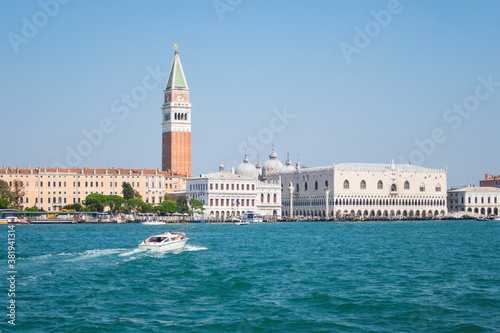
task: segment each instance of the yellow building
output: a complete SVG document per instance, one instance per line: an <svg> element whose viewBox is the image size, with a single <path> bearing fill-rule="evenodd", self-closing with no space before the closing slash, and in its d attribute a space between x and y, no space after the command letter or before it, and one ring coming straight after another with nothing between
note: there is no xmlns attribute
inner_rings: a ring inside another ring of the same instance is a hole
<svg viewBox="0 0 500 333"><path fill-rule="evenodd" d="M82 202L88 194L97 193L108 195L122 195L122 182L130 183L133 189L138 191L145 203L157 204L161 203L165 194L180 190L185 188L186 178L156 169L144 169L100 168L96 169L86 168L30 168L22 169L18 166L17 168L3 167L0 171L0 179L12 187L15 180L19 180L24 186L24 195L20 203L23 208L35 206L46 211L58 211L65 205Z"/></svg>

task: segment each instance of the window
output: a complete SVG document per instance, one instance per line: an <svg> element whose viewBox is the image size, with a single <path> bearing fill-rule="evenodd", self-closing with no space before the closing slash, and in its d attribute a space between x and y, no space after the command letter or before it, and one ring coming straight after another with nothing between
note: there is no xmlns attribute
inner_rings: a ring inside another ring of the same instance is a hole
<svg viewBox="0 0 500 333"><path fill-rule="evenodd" d="M314 189L317 190L318 190L318 183L316 180L315 183Z"/></svg>
<svg viewBox="0 0 500 333"><path fill-rule="evenodd" d="M425 184L422 183L420 186L420 192L425 192Z"/></svg>
<svg viewBox="0 0 500 333"><path fill-rule="evenodd" d="M229 190L229 184L226 184L226 190Z"/></svg>
<svg viewBox="0 0 500 333"><path fill-rule="evenodd" d="M383 190L383 183L380 179L377 184L377 189L381 190L382 188Z"/></svg>
<svg viewBox="0 0 500 333"><path fill-rule="evenodd" d="M391 192L397 192L397 188L396 184L392 184L391 187Z"/></svg>
<svg viewBox="0 0 500 333"><path fill-rule="evenodd" d="M236 190L239 190L239 184L236 184Z"/></svg>
<svg viewBox="0 0 500 333"><path fill-rule="evenodd" d="M345 180L343 184L343 188L345 189L349 189L349 184L348 180Z"/></svg>
<svg viewBox="0 0 500 333"><path fill-rule="evenodd" d="M218 190L218 184L215 184L215 190Z"/></svg>
<svg viewBox="0 0 500 333"><path fill-rule="evenodd" d="M40 203L43 204L43 198L40 198Z"/></svg>
<svg viewBox="0 0 500 333"><path fill-rule="evenodd" d="M210 190L213 190L213 184L210 184Z"/></svg>
<svg viewBox="0 0 500 333"><path fill-rule="evenodd" d="M268 194L267 197L267 202L270 203L270 194Z"/></svg>
<svg viewBox="0 0 500 333"><path fill-rule="evenodd" d="M275 193L274 196L273 202L276 203L277 201L277 196Z"/></svg>
<svg viewBox="0 0 500 333"><path fill-rule="evenodd" d="M234 190L234 184L235 183L231 184L231 190Z"/></svg>
<svg viewBox="0 0 500 333"><path fill-rule="evenodd" d="M366 183L363 179L360 184L360 189L366 189Z"/></svg>
<svg viewBox="0 0 500 333"><path fill-rule="evenodd" d="M411 189L410 188L410 184L407 180L404 185L404 189L407 190Z"/></svg>
<svg viewBox="0 0 500 333"><path fill-rule="evenodd" d="M304 190L307 191L308 189L308 185L306 181L304 184Z"/></svg>
<svg viewBox="0 0 500 333"><path fill-rule="evenodd" d="M325 187L328 187L328 181L326 179L325 183Z"/></svg>
<svg viewBox="0 0 500 333"><path fill-rule="evenodd" d="M213 206L213 199L210 199L210 206Z"/></svg>
<svg viewBox="0 0 500 333"><path fill-rule="evenodd" d="M61 186L62 184L62 182L59 182L59 187L63 187Z"/></svg>
<svg viewBox="0 0 500 333"><path fill-rule="evenodd" d="M471 197L468 197L468 202L470 205L471 201Z"/></svg>
<svg viewBox="0 0 500 333"><path fill-rule="evenodd" d="M438 192L441 192L441 185L439 184L437 184L435 189L437 193Z"/></svg>
<svg viewBox="0 0 500 333"><path fill-rule="evenodd" d="M296 187L296 192L299 192L299 185L297 182Z"/></svg>
<svg viewBox="0 0 500 333"><path fill-rule="evenodd" d="M252 191L256 190L255 189L255 184L252 184Z"/></svg>

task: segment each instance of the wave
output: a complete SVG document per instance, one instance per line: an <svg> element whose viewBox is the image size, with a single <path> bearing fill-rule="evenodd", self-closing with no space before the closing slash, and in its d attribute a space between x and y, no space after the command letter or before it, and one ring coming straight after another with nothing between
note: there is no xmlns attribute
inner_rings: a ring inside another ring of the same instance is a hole
<svg viewBox="0 0 500 333"><path fill-rule="evenodd" d="M191 245L186 245L183 251L189 252L200 251L208 250L208 248L199 246Z"/></svg>

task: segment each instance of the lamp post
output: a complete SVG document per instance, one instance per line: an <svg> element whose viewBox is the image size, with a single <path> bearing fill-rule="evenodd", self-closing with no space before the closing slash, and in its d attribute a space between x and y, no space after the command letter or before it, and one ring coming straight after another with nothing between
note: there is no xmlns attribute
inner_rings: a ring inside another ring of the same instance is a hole
<svg viewBox="0 0 500 333"><path fill-rule="evenodd" d="M291 181L288 188L290 193L290 219L293 219L293 193L295 188L294 187Z"/></svg>
<svg viewBox="0 0 500 333"><path fill-rule="evenodd" d="M330 190L328 186L326 186L324 187L325 195L325 200L326 212L325 219L328 220L329 218L329 196Z"/></svg>

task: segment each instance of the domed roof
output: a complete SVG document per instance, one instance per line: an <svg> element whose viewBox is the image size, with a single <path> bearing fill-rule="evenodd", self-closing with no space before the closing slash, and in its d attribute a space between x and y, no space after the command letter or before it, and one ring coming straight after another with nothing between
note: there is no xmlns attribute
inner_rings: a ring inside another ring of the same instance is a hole
<svg viewBox="0 0 500 333"><path fill-rule="evenodd" d="M270 159L264 163L263 170L265 170L267 173L272 172L278 172L283 168L283 164L277 159L277 155L274 150L274 146L273 145L272 151L269 155Z"/></svg>
<svg viewBox="0 0 500 333"><path fill-rule="evenodd" d="M287 154L287 158L284 168L283 166L281 170L282 172L291 171L295 171L295 167L292 164L289 158L289 154Z"/></svg>
<svg viewBox="0 0 500 333"><path fill-rule="evenodd" d="M242 164L241 162L236 169L236 174L239 175L253 178L257 178L259 175L258 169L251 163L249 163L248 159L246 153Z"/></svg>

